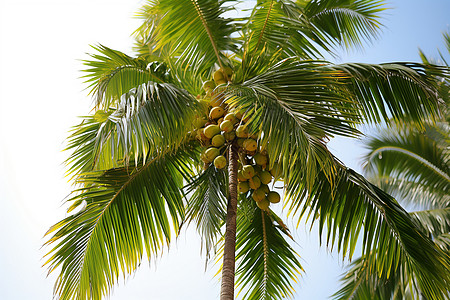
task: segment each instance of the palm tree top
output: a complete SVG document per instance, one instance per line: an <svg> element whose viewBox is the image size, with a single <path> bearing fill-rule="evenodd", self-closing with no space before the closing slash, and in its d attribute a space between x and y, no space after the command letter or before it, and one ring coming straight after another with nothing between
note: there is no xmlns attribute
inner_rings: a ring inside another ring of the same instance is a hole
<svg viewBox="0 0 450 300"><path fill-rule="evenodd" d="M235 1L195 0L156 0L147 2L139 13L144 23L135 33L137 57L133 57L101 45L95 47L96 54L86 61L85 77L95 101L95 114L84 117L69 137L68 150L72 151L67 163L75 185L69 201L71 209L86 205L49 229L47 245L52 245L46 260L50 272L61 270L55 286L55 295L61 299L102 299L122 274L130 274L139 266L144 255L152 257L161 253L184 224L196 224L208 254L213 254L215 249L223 249L224 257L229 257L229 232L236 233L232 264L237 259L237 285L246 299L280 299L293 294L292 282L303 270L289 243L292 237L282 219L269 208L268 198L273 186L258 200L254 193L258 188L251 174L245 181L251 187L237 197L238 168L253 164L257 174L270 171L270 179L283 182L284 205L295 222L306 216L319 224L320 233L325 232L328 245L337 247L342 254L353 254L359 235L363 236L363 250L383 274L393 273L400 258L409 261L426 295L442 295L450 281L448 257L416 227L413 218L401 208L393 198L341 163L327 148L327 140L336 135L359 137L358 124L386 122L391 118L412 120L422 127L424 117L437 118L438 86L433 76L448 77L448 68L416 63L362 64L358 63L334 64L322 60L322 51L332 51L337 45L356 46L376 35L380 26L378 14L386 7L383 1L356 0L340 1L257 1L250 14L235 18L224 17ZM221 110L234 115L232 130L238 138L224 136L228 132L212 113ZM224 135L223 144L214 150L214 157L223 156L229 168L221 167L206 154L215 135ZM258 153L268 161L258 164L253 156ZM217 88L204 83L213 76ZM224 262L224 273L235 274ZM229 289L221 294L234 294L234 284ZM236 223L228 229L232 218Z"/></svg>

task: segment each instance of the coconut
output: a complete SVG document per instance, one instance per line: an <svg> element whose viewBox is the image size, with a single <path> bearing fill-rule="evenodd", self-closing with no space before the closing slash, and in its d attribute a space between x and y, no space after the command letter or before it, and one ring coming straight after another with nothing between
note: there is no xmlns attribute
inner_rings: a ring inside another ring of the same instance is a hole
<svg viewBox="0 0 450 300"><path fill-rule="evenodd" d="M267 171L262 171L259 175L260 179L262 183L267 185L268 184L272 181L272 175Z"/></svg>
<svg viewBox="0 0 450 300"><path fill-rule="evenodd" d="M250 179L249 180L249 184L250 188L254 189L255 190L259 188L261 184L260 178L256 176L254 176Z"/></svg>
<svg viewBox="0 0 450 300"><path fill-rule="evenodd" d="M217 106L212 108L209 115L210 119L218 119L224 115L225 111L222 107Z"/></svg>
<svg viewBox="0 0 450 300"><path fill-rule="evenodd" d="M210 139L206 137L204 133L204 129L202 128L201 128L197 130L197 139L203 141L207 141Z"/></svg>
<svg viewBox="0 0 450 300"><path fill-rule="evenodd" d="M237 185L239 193L244 194L242 193L246 193L248 192L250 188L248 182L244 182L246 181L242 182L238 182L238 187Z"/></svg>
<svg viewBox="0 0 450 300"><path fill-rule="evenodd" d="M225 80L225 76L223 72L220 70L218 70L213 73L213 78L216 83L220 81L220 82Z"/></svg>
<svg viewBox="0 0 450 300"><path fill-rule="evenodd" d="M268 198L265 198L261 200L262 201L257 202L257 206L262 210L267 210L270 204L269 200L266 199Z"/></svg>
<svg viewBox="0 0 450 300"><path fill-rule="evenodd" d="M244 178L249 179L253 177L254 175L255 177L255 172L252 166L250 165L244 165L242 169L242 173Z"/></svg>
<svg viewBox="0 0 450 300"><path fill-rule="evenodd" d="M220 153L219 149L214 147L209 147L205 152L205 157L209 162L213 162L214 160Z"/></svg>
<svg viewBox="0 0 450 300"><path fill-rule="evenodd" d="M233 125L237 123L239 121L235 114L233 113L229 113L225 115L224 120L228 120L231 121L231 122Z"/></svg>
<svg viewBox="0 0 450 300"><path fill-rule="evenodd" d="M224 132L223 135L227 141L231 141L235 139L236 135L234 131L230 131L232 132Z"/></svg>
<svg viewBox="0 0 450 300"><path fill-rule="evenodd" d="M222 71L223 73L227 75L228 79L229 78L232 76L233 72L233 70L229 67L224 67Z"/></svg>
<svg viewBox="0 0 450 300"><path fill-rule="evenodd" d="M265 166L267 164L268 160L267 156L260 153L256 153L253 157L256 164L261 166Z"/></svg>
<svg viewBox="0 0 450 300"><path fill-rule="evenodd" d="M219 134L216 135L212 138L211 143L213 146L218 148L224 145L225 141L225 137Z"/></svg>
<svg viewBox="0 0 450 300"><path fill-rule="evenodd" d="M229 120L225 120L224 118L224 120L220 125L220 129L223 131L228 132L226 133L232 132L234 128L233 123Z"/></svg>
<svg viewBox="0 0 450 300"><path fill-rule="evenodd" d="M241 170L239 171L238 172L237 179L240 183L241 182L247 181L247 178L245 178L242 172L242 170Z"/></svg>
<svg viewBox="0 0 450 300"><path fill-rule="evenodd" d="M238 147L243 148L243 144L245 140L244 138L238 138L236 142L238 146Z"/></svg>
<svg viewBox="0 0 450 300"><path fill-rule="evenodd" d="M210 139L214 136L220 133L220 131L221 131L219 126L214 124L211 124L204 128L203 132L206 137Z"/></svg>
<svg viewBox="0 0 450 300"><path fill-rule="evenodd" d="M236 136L240 138L247 138L248 136L248 128L245 126L241 125L237 127L236 132Z"/></svg>
<svg viewBox="0 0 450 300"><path fill-rule="evenodd" d="M243 144L243 146L247 151L251 152L256 151L257 147L257 142L255 140L251 139L246 139Z"/></svg>
<svg viewBox="0 0 450 300"><path fill-rule="evenodd" d="M280 195L276 192L274 191L270 191L267 196L268 201L271 203L279 203L281 199Z"/></svg>
<svg viewBox="0 0 450 300"><path fill-rule="evenodd" d="M258 188L263 190L265 194L268 194L270 191L269 187L267 186L269 185L264 184L260 184L262 185Z"/></svg>
<svg viewBox="0 0 450 300"><path fill-rule="evenodd" d="M252 194L252 198L257 202L261 201L266 198L266 196L263 190L259 189L255 189L257 190L254 190Z"/></svg>
<svg viewBox="0 0 450 300"><path fill-rule="evenodd" d="M216 85L213 80L208 80L204 82L203 81L203 86L202 86L205 91L209 91L214 89Z"/></svg>
<svg viewBox="0 0 450 300"><path fill-rule="evenodd" d="M270 171L270 172L275 178L276 179L280 178L282 176L283 172L281 165L277 163L274 163L274 164L271 170Z"/></svg>
<svg viewBox="0 0 450 300"><path fill-rule="evenodd" d="M196 128L202 128L207 122L208 121L204 118L197 117L194 121L193 124L195 127Z"/></svg>
<svg viewBox="0 0 450 300"><path fill-rule="evenodd" d="M227 162L226 158L224 156L220 155L218 156L214 159L214 166L218 169L222 169L226 166Z"/></svg>

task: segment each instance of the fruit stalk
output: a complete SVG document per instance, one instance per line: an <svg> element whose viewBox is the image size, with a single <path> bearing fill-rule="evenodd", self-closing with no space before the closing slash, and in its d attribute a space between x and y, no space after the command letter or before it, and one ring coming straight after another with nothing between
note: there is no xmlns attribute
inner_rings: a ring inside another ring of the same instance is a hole
<svg viewBox="0 0 450 300"><path fill-rule="evenodd" d="M235 259L236 231L237 198L238 198L237 186L238 162L238 150L231 144L228 150L229 162L228 170L229 182L229 187L227 211L224 251L223 261L222 278L220 300L234 300Z"/></svg>

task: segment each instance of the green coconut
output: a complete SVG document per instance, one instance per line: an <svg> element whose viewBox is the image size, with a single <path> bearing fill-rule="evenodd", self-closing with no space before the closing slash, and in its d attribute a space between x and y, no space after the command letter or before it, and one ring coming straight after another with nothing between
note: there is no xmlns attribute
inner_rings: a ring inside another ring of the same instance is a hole
<svg viewBox="0 0 450 300"><path fill-rule="evenodd" d="M225 111L222 107L218 106L212 108L209 115L210 119L218 119L224 115Z"/></svg>
<svg viewBox="0 0 450 300"><path fill-rule="evenodd" d="M226 166L227 162L226 158L224 156L220 155L215 158L213 164L214 162L214 166L218 169L222 169Z"/></svg>
<svg viewBox="0 0 450 300"><path fill-rule="evenodd" d="M242 170L238 171L237 179L239 182L243 182L248 180L249 179L245 178L242 172Z"/></svg>
<svg viewBox="0 0 450 300"><path fill-rule="evenodd" d="M266 198L262 199L263 200L257 202L257 206L262 210L267 210L270 204L269 200L266 199L268 198Z"/></svg>
<svg viewBox="0 0 450 300"><path fill-rule="evenodd" d="M268 194L270 191L269 186L265 184L260 184L262 185L258 188L263 190L265 194Z"/></svg>
<svg viewBox="0 0 450 300"><path fill-rule="evenodd" d="M237 127L236 132L236 136L240 138L247 138L248 136L248 128L246 126L242 125L241 125Z"/></svg>
<svg viewBox="0 0 450 300"><path fill-rule="evenodd" d="M250 165L244 165L242 169L242 173L244 177L244 178L249 179L253 177L254 175L255 177L255 172L252 166Z"/></svg>
<svg viewBox="0 0 450 300"><path fill-rule="evenodd" d="M247 193L250 189L248 182L242 181L244 182L238 182L238 192L242 194L245 193Z"/></svg>
<svg viewBox="0 0 450 300"><path fill-rule="evenodd" d="M250 179L249 180L249 184L250 188L254 189L255 190L259 188L261 186L261 182L259 177L258 176L254 176Z"/></svg>
<svg viewBox="0 0 450 300"><path fill-rule="evenodd" d="M236 135L234 131L230 131L232 132L224 132L223 135L227 141L231 141L235 139Z"/></svg>
<svg viewBox="0 0 450 300"><path fill-rule="evenodd" d="M278 195L280 194L274 191L270 191L267 196L268 201L271 203L279 203L281 199L280 195Z"/></svg>
<svg viewBox="0 0 450 300"><path fill-rule="evenodd" d="M261 166L265 166L267 164L268 160L267 156L262 154L259 152L253 156L253 157L256 164Z"/></svg>
<svg viewBox="0 0 450 300"><path fill-rule="evenodd" d="M263 172L259 173L259 176L262 183L267 185L268 184L272 181L272 176L270 172L266 171L261 171Z"/></svg>
<svg viewBox="0 0 450 300"><path fill-rule="evenodd" d="M237 123L239 120L234 113L229 113L225 115L224 120L229 120L233 125Z"/></svg>
<svg viewBox="0 0 450 300"><path fill-rule="evenodd" d="M220 81L224 81L225 79L224 72L223 74L222 70L218 70L213 73L213 78L216 83Z"/></svg>
<svg viewBox="0 0 450 300"><path fill-rule="evenodd" d="M209 91L214 89L216 85L213 80L208 80L204 82L203 81L203 86L202 86L205 91Z"/></svg>
<svg viewBox="0 0 450 300"><path fill-rule="evenodd" d="M238 138L237 141L237 145L241 148L243 148L243 144L245 140L245 138Z"/></svg>
<svg viewBox="0 0 450 300"><path fill-rule="evenodd" d="M211 141L211 145L218 148L224 145L225 141L225 137L222 135L220 134L218 134L214 136Z"/></svg>
<svg viewBox="0 0 450 300"><path fill-rule="evenodd" d="M233 131L234 127L233 123L229 120L224 119L224 121L220 124L220 128L221 130L226 132L229 133Z"/></svg>
<svg viewBox="0 0 450 300"><path fill-rule="evenodd" d="M270 172L273 176L276 180L277 179L281 177L283 173L282 166L278 163L274 163L274 164L271 170L270 171Z"/></svg>
<svg viewBox="0 0 450 300"><path fill-rule="evenodd" d="M263 190L259 189L255 189L257 190L254 190L252 194L252 198L257 202L259 202L266 198L266 196Z"/></svg>
<svg viewBox="0 0 450 300"><path fill-rule="evenodd" d="M246 139L243 144L243 146L247 151L252 152L257 150L257 142L255 140L251 139Z"/></svg>
<svg viewBox="0 0 450 300"><path fill-rule="evenodd" d="M208 138L210 139L216 135L220 133L220 131L221 131L219 126L214 124L213 124L206 126L203 131L204 135Z"/></svg>
<svg viewBox="0 0 450 300"><path fill-rule="evenodd" d="M209 147L205 152L205 157L209 162L213 162L216 157L219 156L220 152L219 149L214 147Z"/></svg>
<svg viewBox="0 0 450 300"><path fill-rule="evenodd" d="M202 128L207 122L206 118L202 118L198 117L194 120L193 124L195 127L196 128Z"/></svg>

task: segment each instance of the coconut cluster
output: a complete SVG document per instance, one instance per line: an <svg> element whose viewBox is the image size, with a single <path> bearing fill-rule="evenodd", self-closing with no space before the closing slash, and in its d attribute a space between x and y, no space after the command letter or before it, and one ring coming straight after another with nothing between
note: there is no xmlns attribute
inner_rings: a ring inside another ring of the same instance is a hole
<svg viewBox="0 0 450 300"><path fill-rule="evenodd" d="M206 169L211 163L218 169L224 169L227 165L226 150L229 145L234 144L238 149L239 156L238 187L239 194L250 194L255 201L260 209L267 210L270 204L280 202L280 195L275 191L270 191L269 184L280 178L282 174L281 167L276 163L272 163L273 167L269 170L269 158L267 152L258 145L259 133L250 135L247 125L248 120L240 111L228 109L224 101L223 88L221 85L226 84L228 79L233 75L231 69L224 68L224 70L218 70L213 75L213 80L205 81L203 87L205 94L204 98L199 97L199 101L204 102L208 105L208 117L197 117L194 121L194 125L196 129L195 136L205 148L201 155L201 158L205 164Z"/></svg>

